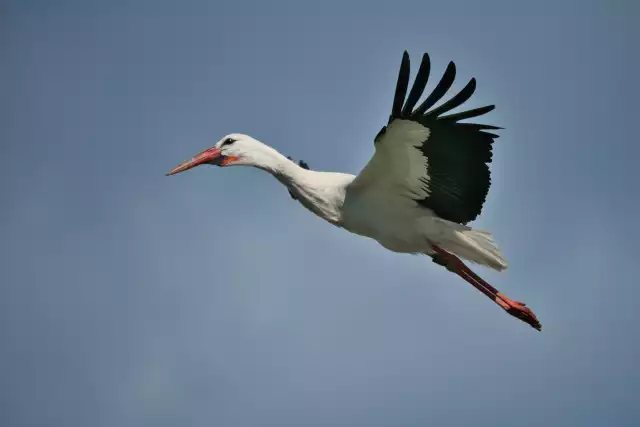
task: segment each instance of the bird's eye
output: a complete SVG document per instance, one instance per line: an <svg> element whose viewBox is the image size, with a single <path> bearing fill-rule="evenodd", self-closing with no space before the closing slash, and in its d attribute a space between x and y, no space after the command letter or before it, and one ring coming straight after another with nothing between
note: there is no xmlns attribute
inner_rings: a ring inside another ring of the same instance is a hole
<svg viewBox="0 0 640 427"><path fill-rule="evenodd" d="M232 138L228 138L223 141L222 146L230 145L234 143L236 141Z"/></svg>

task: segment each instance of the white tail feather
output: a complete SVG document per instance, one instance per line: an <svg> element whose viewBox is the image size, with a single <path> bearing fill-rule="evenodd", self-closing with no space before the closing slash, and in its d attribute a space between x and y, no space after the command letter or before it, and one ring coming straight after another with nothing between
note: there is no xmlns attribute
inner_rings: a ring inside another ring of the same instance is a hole
<svg viewBox="0 0 640 427"><path fill-rule="evenodd" d="M447 224L448 232L442 234L439 242L434 242L442 248L471 262L487 266L498 271L502 271L508 268L508 263L501 252L493 238L491 233L485 230L473 229L469 227L447 221L441 220L443 223Z"/></svg>

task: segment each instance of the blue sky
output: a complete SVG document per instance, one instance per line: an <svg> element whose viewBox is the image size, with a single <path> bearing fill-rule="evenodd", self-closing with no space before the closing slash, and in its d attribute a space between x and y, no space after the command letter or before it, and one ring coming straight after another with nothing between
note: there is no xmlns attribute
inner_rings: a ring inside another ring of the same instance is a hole
<svg viewBox="0 0 640 427"><path fill-rule="evenodd" d="M640 361L636 315L640 293L636 266L640 233L635 221L640 213L637 130L640 60L631 40L638 38L640 7L632 1L336 2L5 1L0 7L0 136L3 164L0 170L0 424L4 426L235 426L630 426L639 424ZM457 63L459 89L474 75L479 81L473 105L497 104L487 121L505 127L496 143L492 189L478 227L491 229L511 264L507 273L476 270L501 290L533 307L546 329L540 334L507 315L460 279L425 259L389 253L375 243L329 226L294 203L278 182L259 170L202 168L167 179L163 173L231 131L247 133L318 169L357 173L373 152L372 139L388 117L401 54L407 48L416 67L422 52L430 52L434 73L442 73L449 59Z"/></svg>

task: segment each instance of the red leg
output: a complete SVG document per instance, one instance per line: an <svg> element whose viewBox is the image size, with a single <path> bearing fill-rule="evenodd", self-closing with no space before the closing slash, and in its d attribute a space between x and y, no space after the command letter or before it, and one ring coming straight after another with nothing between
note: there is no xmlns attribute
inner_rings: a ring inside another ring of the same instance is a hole
<svg viewBox="0 0 640 427"><path fill-rule="evenodd" d="M496 303L511 315L527 323L536 329L541 331L541 325L533 312L522 302L512 300L500 292L477 275L456 256L436 246L432 246L438 258L437 262L442 264L448 269L457 274Z"/></svg>

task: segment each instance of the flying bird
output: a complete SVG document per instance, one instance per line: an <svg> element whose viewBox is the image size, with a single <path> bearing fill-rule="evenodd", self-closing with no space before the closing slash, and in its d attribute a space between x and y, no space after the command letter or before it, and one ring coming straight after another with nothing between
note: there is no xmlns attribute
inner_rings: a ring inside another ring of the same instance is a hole
<svg viewBox="0 0 640 427"><path fill-rule="evenodd" d="M535 315L524 303L508 298L473 272L460 258L499 271L505 270L508 264L490 233L467 225L480 214L491 184L489 164L492 159L492 146L498 135L491 132L502 128L493 125L461 122L466 119L482 116L496 108L492 105L452 113L448 113L468 101L476 89L476 81L473 77L465 87L445 102L433 108L451 88L456 74L455 63L450 61L442 77L430 94L416 107L427 85L431 67L429 55L424 53L412 87L407 96L410 78L410 59L406 50L402 58L391 111L387 125L382 127L374 139L375 153L358 175L310 170L305 162L296 163L273 148L247 135L236 133L225 136L213 146L173 169L166 175L173 175L201 165L232 166L253 166L268 172L286 186L292 198L314 214L334 225L355 234L373 239L388 250L399 253L428 255L436 263L457 274L513 316L541 331L541 325Z"/></svg>

